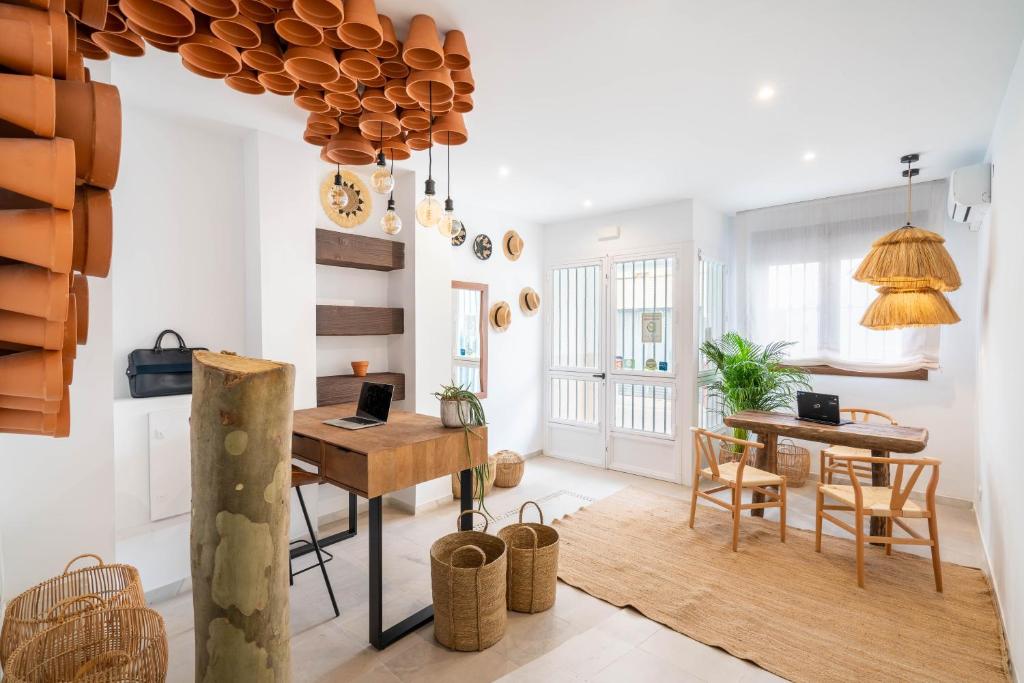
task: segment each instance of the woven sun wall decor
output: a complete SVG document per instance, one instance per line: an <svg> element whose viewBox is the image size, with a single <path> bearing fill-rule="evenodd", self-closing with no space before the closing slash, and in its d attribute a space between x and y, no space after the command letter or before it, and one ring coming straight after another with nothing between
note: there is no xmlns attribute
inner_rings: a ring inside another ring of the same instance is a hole
<svg viewBox="0 0 1024 683"><path fill-rule="evenodd" d="M320 188L320 202L325 213L334 223L344 228L351 229L365 222L372 211L372 203L371 194L362 179L356 174L343 169L340 174L342 181L340 189L348 198L341 210L335 209L331 206L330 193L334 185L335 173L329 173L322 182Z"/></svg>

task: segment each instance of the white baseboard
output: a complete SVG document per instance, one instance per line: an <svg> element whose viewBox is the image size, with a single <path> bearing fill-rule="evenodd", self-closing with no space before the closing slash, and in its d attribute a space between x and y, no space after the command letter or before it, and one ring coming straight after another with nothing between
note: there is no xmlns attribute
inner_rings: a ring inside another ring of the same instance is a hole
<svg viewBox="0 0 1024 683"><path fill-rule="evenodd" d="M992 590L993 598L1004 644L1007 650L1011 680L1016 683L1020 683L1020 679L1014 664L1014 654L1009 640L1006 636L1005 621L1005 614L1000 597L998 586L993 577L991 559L982 529L982 525L975 505L975 517L982 549L982 565L981 570L985 575Z"/></svg>

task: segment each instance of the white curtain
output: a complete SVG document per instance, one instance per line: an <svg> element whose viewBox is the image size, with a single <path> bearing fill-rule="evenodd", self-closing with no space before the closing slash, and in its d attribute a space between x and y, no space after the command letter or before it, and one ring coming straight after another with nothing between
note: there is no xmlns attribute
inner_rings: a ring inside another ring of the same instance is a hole
<svg viewBox="0 0 1024 683"><path fill-rule="evenodd" d="M790 352L790 361L795 365L826 365L855 371L902 371L938 368L939 333L936 327L874 332L858 325L863 313L876 294L873 288L851 278L875 239L906 223L906 187L893 188L737 213L735 226L747 245L746 299L747 333L758 344L782 340L797 342ZM945 221L946 181L939 180L914 185L912 224L942 234Z"/></svg>

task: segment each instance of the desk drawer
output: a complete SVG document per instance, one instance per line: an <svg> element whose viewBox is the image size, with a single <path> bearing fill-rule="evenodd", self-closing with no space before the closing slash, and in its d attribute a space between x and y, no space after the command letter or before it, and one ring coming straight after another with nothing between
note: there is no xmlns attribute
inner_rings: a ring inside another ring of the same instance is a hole
<svg viewBox="0 0 1024 683"><path fill-rule="evenodd" d="M324 477L349 489L365 493L368 489L368 474L367 459L364 454L353 452L328 444L324 444L323 465L321 471Z"/></svg>
<svg viewBox="0 0 1024 683"><path fill-rule="evenodd" d="M296 434L292 434L292 453L294 457L319 467L321 466L321 443L319 440L306 437Z"/></svg>

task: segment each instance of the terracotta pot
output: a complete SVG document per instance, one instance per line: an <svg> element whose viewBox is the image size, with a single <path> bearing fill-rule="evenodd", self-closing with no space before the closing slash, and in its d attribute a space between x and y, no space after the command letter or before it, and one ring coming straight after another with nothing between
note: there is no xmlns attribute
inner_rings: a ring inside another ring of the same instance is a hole
<svg viewBox="0 0 1024 683"><path fill-rule="evenodd" d="M344 113L340 115L339 120L343 126L358 128L361 114L351 113Z"/></svg>
<svg viewBox="0 0 1024 683"><path fill-rule="evenodd" d="M462 114L452 111L437 118L434 123L432 129L432 137L434 142L438 144L454 146L466 143L468 139L468 135L465 126Z"/></svg>
<svg viewBox="0 0 1024 683"><path fill-rule="evenodd" d="M238 0L186 0L191 7L198 12L214 19L219 18L231 18L237 16L239 12Z"/></svg>
<svg viewBox="0 0 1024 683"><path fill-rule="evenodd" d="M313 47L323 43L323 33L321 29L304 21L292 10L284 10L278 13L274 23L274 28L278 35L288 43L299 46Z"/></svg>
<svg viewBox="0 0 1024 683"><path fill-rule="evenodd" d="M68 306L70 279L67 273L57 273L38 266L23 264L0 265L0 309L44 318L53 321L62 321L66 318Z"/></svg>
<svg viewBox="0 0 1024 683"><path fill-rule="evenodd" d="M15 410L22 410L38 412L55 415L59 412L61 401L45 401L38 399L0 395L0 408Z"/></svg>
<svg viewBox="0 0 1024 683"><path fill-rule="evenodd" d="M259 25L251 19L240 14L234 17L217 19L210 21L210 29L215 36L240 49L248 49L257 47L261 41L261 34Z"/></svg>
<svg viewBox="0 0 1024 683"><path fill-rule="evenodd" d="M333 49L341 51L351 49L354 47L344 41L337 33L337 29L331 30L329 29L324 31L324 43Z"/></svg>
<svg viewBox="0 0 1024 683"><path fill-rule="evenodd" d="M293 95L293 100L298 107L304 110L315 113L324 113L332 107L325 102L323 91L301 88Z"/></svg>
<svg viewBox="0 0 1024 683"><path fill-rule="evenodd" d="M380 59L391 59L399 56L399 44L393 23L389 17L382 14L378 14L378 20L382 29L382 33L383 39L380 45L375 48L371 49L371 52Z"/></svg>
<svg viewBox="0 0 1024 683"><path fill-rule="evenodd" d="M379 147L384 153L389 160L402 161L411 158L411 151L409 146L401 136L396 136L383 142Z"/></svg>
<svg viewBox="0 0 1024 683"><path fill-rule="evenodd" d="M471 95L461 95L457 94L453 101L453 110L461 114L464 114L472 111L474 107L474 102Z"/></svg>
<svg viewBox="0 0 1024 683"><path fill-rule="evenodd" d="M237 73L225 77L225 83L234 90L251 95L259 95L265 93L266 89L258 80L256 72L249 69L243 69Z"/></svg>
<svg viewBox="0 0 1024 683"><path fill-rule="evenodd" d="M368 368L370 361L362 360L360 361L352 361L351 364L354 376L359 377L366 377Z"/></svg>
<svg viewBox="0 0 1024 683"><path fill-rule="evenodd" d="M404 79L393 79L387 81L384 90L385 97L386 97L397 105L406 108L418 106L416 101L409 96L406 90L406 83Z"/></svg>
<svg viewBox="0 0 1024 683"><path fill-rule="evenodd" d="M75 168L75 143L66 138L56 138L52 140L36 139L9 139L0 139L0 188L46 203L60 209L71 209L74 202ZM60 116L58 115L56 129L60 135ZM64 83L73 86L83 85L75 83Z"/></svg>
<svg viewBox="0 0 1024 683"><path fill-rule="evenodd" d="M223 74L209 71L195 65L183 59L182 58L181 63L184 68L192 73L202 77L214 80L223 80L226 76Z"/></svg>
<svg viewBox="0 0 1024 683"><path fill-rule="evenodd" d="M35 75L16 75L0 74L0 119L24 129L36 136L51 138L55 135L55 88L53 79Z"/></svg>
<svg viewBox="0 0 1024 683"><path fill-rule="evenodd" d="M120 33L111 33L103 31L99 31L92 34L91 39L95 44L109 52L129 57L137 57L145 54L145 44L141 37L126 29Z"/></svg>
<svg viewBox="0 0 1024 683"><path fill-rule="evenodd" d="M67 72L67 57L71 47L74 43L73 36L77 35L74 29L74 20L62 11L50 10L49 15L53 52L53 76L60 78L66 78Z"/></svg>
<svg viewBox="0 0 1024 683"><path fill-rule="evenodd" d="M0 357L0 394L53 401L61 399L64 387L61 351L34 350L16 353Z"/></svg>
<svg viewBox="0 0 1024 683"><path fill-rule="evenodd" d="M71 211L48 208L0 210L0 256L10 259L40 266L57 272L66 273L70 272L72 267L72 255L73 235Z"/></svg>
<svg viewBox="0 0 1024 683"><path fill-rule="evenodd" d="M49 321L41 317L36 317L14 312L0 310L0 341L52 350L60 350L63 346L65 335L65 322L57 321Z"/></svg>
<svg viewBox="0 0 1024 683"><path fill-rule="evenodd" d="M128 29L139 35L150 45L160 50L167 52L177 52L179 46L182 40L181 38L174 38L160 35L143 28L130 19L126 19L126 24Z"/></svg>
<svg viewBox="0 0 1024 683"><path fill-rule="evenodd" d="M332 162L349 165L364 165L373 163L375 156L373 148L368 141L363 138L356 129L345 127L337 134L333 135L325 150L326 155Z"/></svg>
<svg viewBox="0 0 1024 683"><path fill-rule="evenodd" d="M284 10L288 10L292 9L293 0L261 0L263 3L272 8L279 11Z"/></svg>
<svg viewBox="0 0 1024 683"><path fill-rule="evenodd" d="M178 50L183 61L192 65L207 73L216 74L222 77L240 71L242 67L241 56L237 48L226 41L214 35L207 21L203 20L197 23L197 30L193 35L182 40Z"/></svg>
<svg viewBox="0 0 1024 683"><path fill-rule="evenodd" d="M319 134L311 130L307 129L303 135L303 140L308 143L321 148L329 142L329 136Z"/></svg>
<svg viewBox="0 0 1024 683"><path fill-rule="evenodd" d="M65 5L65 10L83 24L92 28L96 29L111 30L106 26L108 11L108 0L66 0Z"/></svg>
<svg viewBox="0 0 1024 683"><path fill-rule="evenodd" d="M441 68L444 62L444 53L439 39L436 25L432 17L422 14L418 14L411 20L402 56L405 63L414 70L429 70Z"/></svg>
<svg viewBox="0 0 1024 683"><path fill-rule="evenodd" d="M311 113L307 118L307 129L319 135L326 136L332 135L340 131L340 126L336 118L323 114Z"/></svg>
<svg viewBox="0 0 1024 683"><path fill-rule="evenodd" d="M78 343L77 334L77 310L76 299L74 295L70 293L69 298L67 318L62 325L62 344L61 348L67 356L68 353L73 357L77 357L77 347Z"/></svg>
<svg viewBox="0 0 1024 683"><path fill-rule="evenodd" d="M119 7L126 18L131 20L142 28L153 33L170 38L184 38L193 34L195 30L195 17L190 6L182 0L120 0Z"/></svg>
<svg viewBox="0 0 1024 683"><path fill-rule="evenodd" d="M313 47L290 46L284 54L285 69L287 73L297 79L307 81L311 83L320 84L337 80L339 74L337 58L333 50L325 45Z"/></svg>
<svg viewBox="0 0 1024 683"><path fill-rule="evenodd" d="M423 109L405 109L400 116L400 122L403 128L413 131L426 131L430 124L430 117Z"/></svg>
<svg viewBox="0 0 1024 683"><path fill-rule="evenodd" d="M294 0L292 8L299 17L309 24L323 28L339 26L344 17L344 11L341 0Z"/></svg>
<svg viewBox="0 0 1024 683"><path fill-rule="evenodd" d="M358 89L358 82L343 74L339 74L339 76L336 80L322 84L324 89L329 92L346 93L355 93Z"/></svg>
<svg viewBox="0 0 1024 683"><path fill-rule="evenodd" d="M279 73L284 71L283 55L280 48L276 34L270 25L264 24L260 26L261 32L261 43L255 48L243 51L241 58L243 64L261 73Z"/></svg>
<svg viewBox="0 0 1024 683"><path fill-rule="evenodd" d="M406 78L410 72L409 67L399 59L389 59L381 62L381 74L388 78Z"/></svg>
<svg viewBox="0 0 1024 683"><path fill-rule="evenodd" d="M406 142L411 149L417 151L423 151L433 146L429 136L426 130L420 131L410 131L406 137Z"/></svg>
<svg viewBox="0 0 1024 683"><path fill-rule="evenodd" d="M93 43L90 38L79 35L76 41L76 50L85 56L86 58L98 61L103 61L109 59L110 53L106 50Z"/></svg>
<svg viewBox="0 0 1024 683"><path fill-rule="evenodd" d="M424 109L428 109L428 104L439 105L451 101L455 93L453 83L447 69L426 70L428 71L413 70L406 80L406 90L409 96L416 100Z"/></svg>
<svg viewBox="0 0 1024 683"><path fill-rule="evenodd" d="M259 82L271 93L279 95L293 95L298 89L298 82L286 73L260 73L257 77Z"/></svg>
<svg viewBox="0 0 1024 683"><path fill-rule="evenodd" d="M62 353L61 356L62 376L62 380L65 388L73 382L73 377L74 359L71 357Z"/></svg>
<svg viewBox="0 0 1024 683"><path fill-rule="evenodd" d="M374 0L345 0L344 20L338 30L339 36L346 42L356 48L368 50L378 48L383 43L383 29L377 13Z"/></svg>
<svg viewBox="0 0 1024 683"><path fill-rule="evenodd" d="M340 63L341 72L353 79L361 81L378 77L381 73L378 59L366 50L354 49L342 52Z"/></svg>
<svg viewBox="0 0 1024 683"><path fill-rule="evenodd" d="M393 112L397 109L395 103L386 97L382 89L374 88L368 88L363 91L361 98L361 104L365 111L384 113Z"/></svg>
<svg viewBox="0 0 1024 683"><path fill-rule="evenodd" d="M69 32L67 15L62 12L49 12L33 8L4 4L0 5L0 64L15 73L26 75L32 74L64 78L66 74Z"/></svg>
<svg viewBox="0 0 1024 683"><path fill-rule="evenodd" d="M68 61L67 80L79 82L87 82L86 68L84 64L84 56L79 52L73 51L68 54Z"/></svg>
<svg viewBox="0 0 1024 683"><path fill-rule="evenodd" d="M75 296L76 310L77 336L78 344L85 344L88 338L89 324L89 294L87 278L84 275L76 274L71 278L70 294Z"/></svg>
<svg viewBox="0 0 1024 683"><path fill-rule="evenodd" d="M118 33L124 31L127 27L126 19L116 6L110 6L107 10L102 27L98 27L98 30L113 33ZM105 0L101 0L100 4L106 6Z"/></svg>
<svg viewBox="0 0 1024 683"><path fill-rule="evenodd" d="M72 213L73 221L73 237L72 268L82 274L105 278L109 272L112 248L112 208L110 192L89 186L82 185L77 188L75 205Z"/></svg>
<svg viewBox="0 0 1024 683"><path fill-rule="evenodd" d="M455 70L466 69L470 67L471 61L465 35L461 30L454 29L448 31L445 35L443 47L444 57L444 64L448 69Z"/></svg>
<svg viewBox="0 0 1024 683"><path fill-rule="evenodd" d="M341 110L352 110L355 108L360 108L361 104L358 95L354 93L347 93L325 92L325 100L330 106L335 107Z"/></svg>
<svg viewBox="0 0 1024 683"><path fill-rule="evenodd" d="M58 414L48 414L36 411L16 410L4 408L0 408L0 432L24 434L53 435L56 431Z"/></svg>
<svg viewBox="0 0 1024 683"><path fill-rule="evenodd" d="M372 78L364 79L358 82L368 88L374 88L383 89L387 81L386 77L382 73L377 76Z"/></svg>
<svg viewBox="0 0 1024 683"><path fill-rule="evenodd" d="M473 77L471 67L463 70L455 70L451 72L451 76L454 86L456 94L467 95L472 94L475 90L475 82Z"/></svg>
<svg viewBox="0 0 1024 683"><path fill-rule="evenodd" d="M258 24L272 24L276 18L276 10L257 0L239 0L239 11L240 15Z"/></svg>
<svg viewBox="0 0 1024 683"><path fill-rule="evenodd" d="M84 183L111 190L116 183L119 167L121 139L121 108L118 89L110 84L92 82L82 83L56 81L56 135L74 140L76 160L76 177Z"/></svg>
<svg viewBox="0 0 1024 683"><path fill-rule="evenodd" d="M402 131L398 118L393 113L365 111L359 118L358 126L362 135L372 142L377 143L381 140L400 135Z"/></svg>

